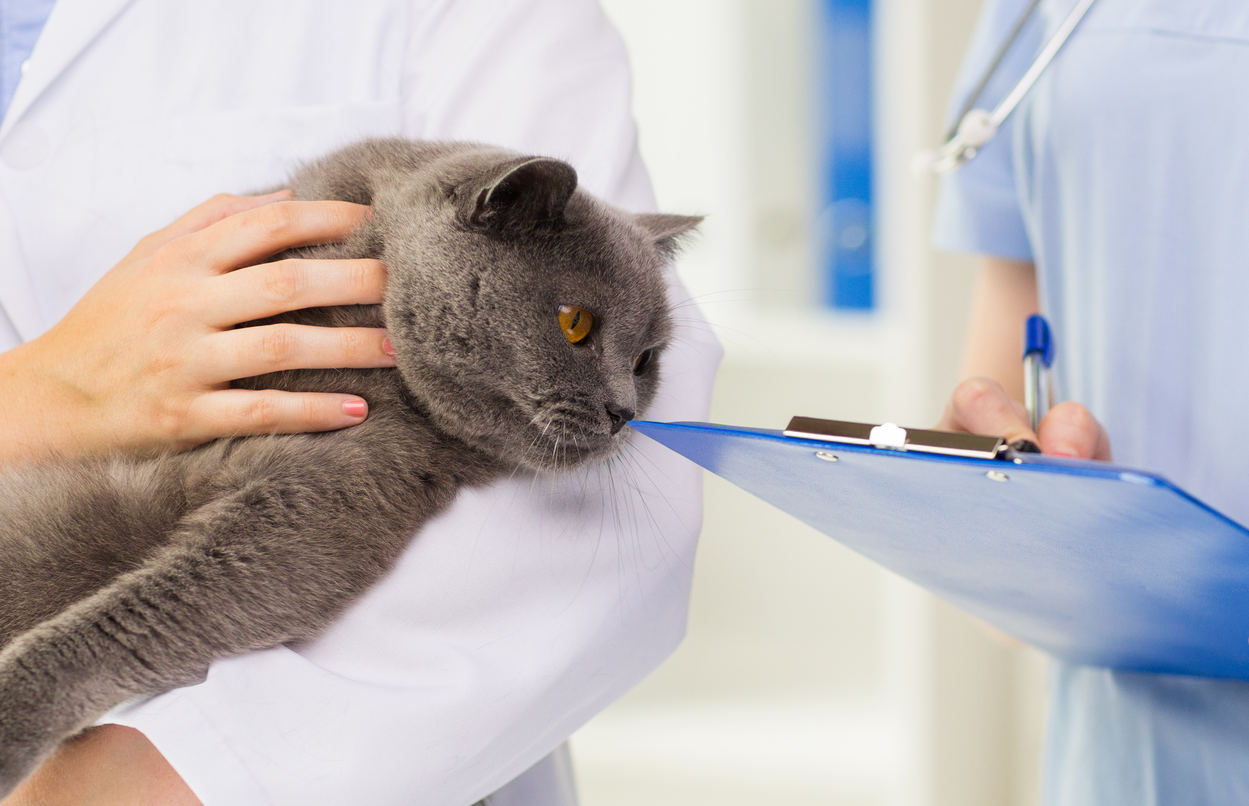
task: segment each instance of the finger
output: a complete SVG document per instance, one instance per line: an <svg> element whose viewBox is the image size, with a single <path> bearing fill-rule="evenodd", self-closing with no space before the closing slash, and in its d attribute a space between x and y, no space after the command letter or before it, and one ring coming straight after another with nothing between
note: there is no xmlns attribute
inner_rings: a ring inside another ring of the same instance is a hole
<svg viewBox="0 0 1249 806"><path fill-rule="evenodd" d="M293 191L286 189L261 196L240 196L228 194L220 194L197 206L166 227L143 238L131 253L139 257L147 257L162 246L184 236L198 232L230 216L276 202L293 198Z"/></svg>
<svg viewBox="0 0 1249 806"><path fill-rule="evenodd" d="M288 259L244 268L206 281L213 290L204 303L211 306L206 318L207 323L220 327L227 327L289 311L312 307L381 303L386 282L386 269L380 261L368 259L334 260Z"/></svg>
<svg viewBox="0 0 1249 806"><path fill-rule="evenodd" d="M1009 443L1024 439L1036 442L1037 438L1030 427L1026 410L1018 402L1011 399L998 382L985 378L973 378L960 383L953 393L939 427L944 430L960 431L1004 437Z"/></svg>
<svg viewBox="0 0 1249 806"><path fill-rule="evenodd" d="M204 339L206 352L197 379L209 385L285 370L323 368L373 368L394 366L395 360L384 348L386 330L378 328L323 327L288 324L276 324L230 330L210 335Z"/></svg>
<svg viewBox="0 0 1249 806"><path fill-rule="evenodd" d="M370 207L337 201L287 201L269 204L230 216L178 241L184 260L220 273L257 263L286 249L345 240L370 214Z"/></svg>
<svg viewBox="0 0 1249 806"><path fill-rule="evenodd" d="M1039 424L1040 445L1043 453L1104 461L1112 460L1108 433L1083 405L1073 402L1064 402L1055 406Z"/></svg>
<svg viewBox="0 0 1249 806"><path fill-rule="evenodd" d="M197 425L187 431L187 438L196 444L220 437L286 433L300 433L336 430L358 424L366 419L368 410L366 402L360 397L342 394L285 392L276 390L253 390L227 389L200 396L191 407L189 420Z"/></svg>

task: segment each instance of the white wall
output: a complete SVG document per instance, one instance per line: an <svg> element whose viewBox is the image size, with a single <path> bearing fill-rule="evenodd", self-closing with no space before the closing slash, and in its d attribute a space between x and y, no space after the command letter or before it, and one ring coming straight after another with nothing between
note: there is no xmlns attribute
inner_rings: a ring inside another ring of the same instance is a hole
<svg viewBox="0 0 1249 806"><path fill-rule="evenodd" d="M711 418L720 422L779 428L793 414L922 425L934 422L955 380L973 265L965 258L934 255L926 245L933 187L909 175L909 155L939 138L946 95L978 5L977 0L877 0L878 163L880 310L872 315L836 315L810 305L815 285L811 231L816 203L810 51L816 0L603 0L630 47L641 145L663 210L709 215L702 236L681 261L680 270L727 346ZM697 563L688 639L659 672L573 737L583 806L839 804L1022 804L1035 802L1042 664L1033 654L994 645L969 619L803 525L714 477L707 480L707 516Z"/></svg>
<svg viewBox="0 0 1249 806"><path fill-rule="evenodd" d="M682 274L694 295L740 290L749 284L749 206L747 178L749 167L744 126L734 124L747 115L741 90L747 69L740 46L743 21L734 0L617 0L603 4L626 38L634 71L634 99L641 147L663 210L708 216L697 243L681 260Z"/></svg>

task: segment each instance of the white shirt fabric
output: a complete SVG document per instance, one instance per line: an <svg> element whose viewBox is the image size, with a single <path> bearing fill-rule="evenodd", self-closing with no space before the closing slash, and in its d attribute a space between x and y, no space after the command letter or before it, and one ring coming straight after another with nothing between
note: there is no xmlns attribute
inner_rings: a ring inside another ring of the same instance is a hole
<svg viewBox="0 0 1249 806"><path fill-rule="evenodd" d="M60 0L51 14L0 133L0 348L40 335L140 238L216 192L242 192L279 183L296 163L368 134L475 140L568 159L577 168L583 187L628 210L652 211L654 198L637 149L624 44L593 0L219 0L178 4L159 0ZM520 476L461 495L453 507L423 529L397 567L319 640L297 648L279 648L216 664L203 684L170 692L111 717L144 731L207 806L251 804L409 804L465 806L500 788L553 752L573 730L643 677L673 649L683 634L701 499L699 470L640 436L614 462L556 480ZM666 355L653 420L704 419L720 350L692 308L684 307L675 345ZM527 776L504 804L553 802L568 778L552 774L567 758L558 756ZM672 302L689 300L674 278Z"/></svg>
<svg viewBox="0 0 1249 806"><path fill-rule="evenodd" d="M1106 425L1117 462L1160 473L1242 524L1249 524L1249 417L1249 367L1244 348L1249 326L1249 7L1243 0L1099 0L995 141L943 184L936 240L948 248L1035 261L1042 308L1055 328L1057 396L1082 402ZM1054 676L1045 777L1045 802L1073 806L1249 803L1249 682L1118 673L1060 664ZM990 109L1026 70L1038 48L1072 7L1075 0L1042 0L1039 17L989 87L981 104ZM968 92L1025 6L1025 0L989 0L968 57L958 95Z"/></svg>

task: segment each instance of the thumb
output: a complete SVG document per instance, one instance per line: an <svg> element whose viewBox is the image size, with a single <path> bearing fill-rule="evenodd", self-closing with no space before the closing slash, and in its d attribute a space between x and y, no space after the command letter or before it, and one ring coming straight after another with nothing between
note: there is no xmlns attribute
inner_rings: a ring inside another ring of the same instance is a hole
<svg viewBox="0 0 1249 806"><path fill-rule="evenodd" d="M1108 433L1083 405L1075 402L1064 402L1055 406L1039 424L1040 446L1044 454L1061 455L1076 458L1110 461L1112 457Z"/></svg>
<svg viewBox="0 0 1249 806"><path fill-rule="evenodd" d="M1009 396L1000 384L988 378L972 378L962 382L954 391L938 428L942 430L967 432L1004 437L1009 444L1021 440L1038 441L1030 427L1028 415L1023 406Z"/></svg>

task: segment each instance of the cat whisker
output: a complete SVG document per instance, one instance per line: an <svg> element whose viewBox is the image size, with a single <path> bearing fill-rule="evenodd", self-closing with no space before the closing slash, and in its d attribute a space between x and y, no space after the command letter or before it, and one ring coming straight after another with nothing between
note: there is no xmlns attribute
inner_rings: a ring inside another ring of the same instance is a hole
<svg viewBox="0 0 1249 806"><path fill-rule="evenodd" d="M759 295L770 293L783 294L790 290L778 287L764 287L746 287L726 289L690 296L677 303L668 305L670 310L676 310L683 307L698 306L713 304L746 303L755 303L759 301Z"/></svg>
<svg viewBox="0 0 1249 806"><path fill-rule="evenodd" d="M621 532L618 527L614 531L617 542L617 582L622 605L628 607L627 588L625 584L625 547L621 542ZM610 502L613 524L619 527L621 524L618 507L618 497L612 494L607 496ZM607 491L611 493L615 492L615 481L612 469L612 463L608 461L602 465L608 475Z"/></svg>
<svg viewBox="0 0 1249 806"><path fill-rule="evenodd" d="M651 488L658 494L683 527L688 530L689 526L682 519L679 512L664 492L664 487L655 484L649 473L640 465L639 458L646 458L664 477L670 484L674 481L643 452L639 451L624 455L624 460L631 464L632 470L645 476ZM669 543L654 514L646 503L645 494L638 490L642 496L646 512L654 531L664 543L669 553L678 558L683 568L692 571L692 567L673 546Z"/></svg>

